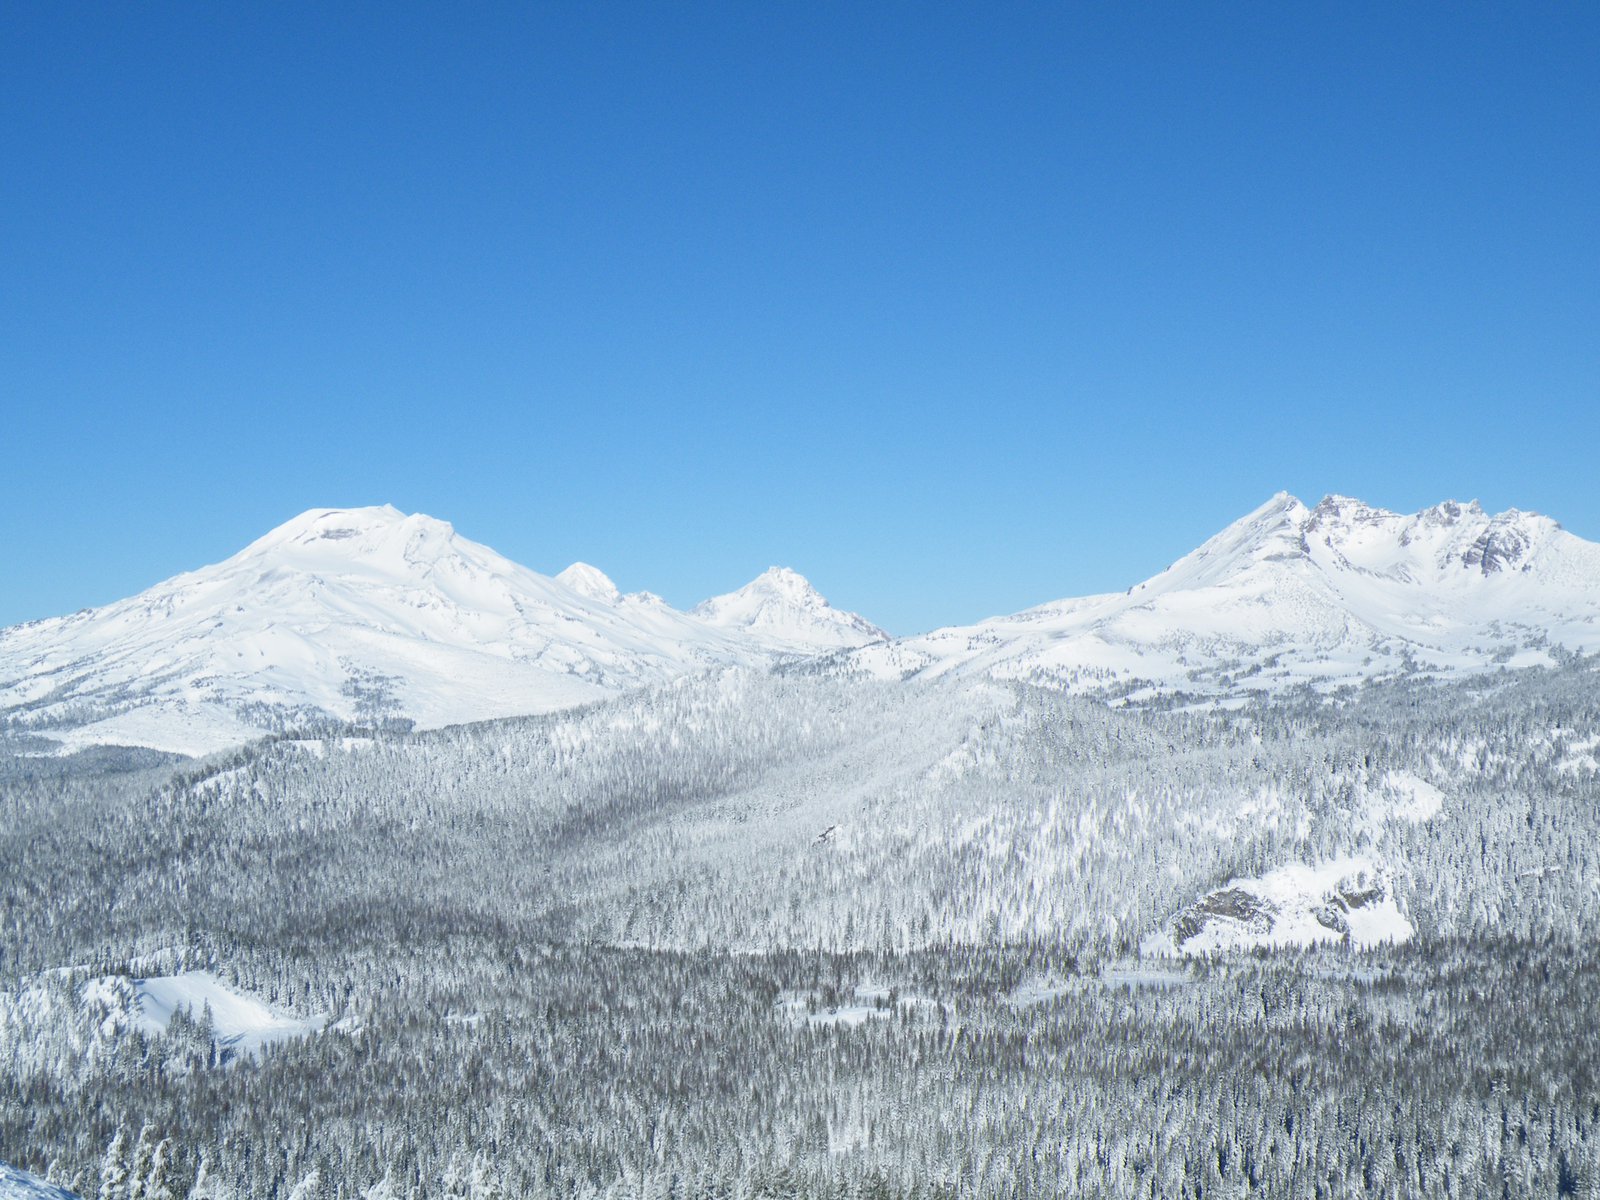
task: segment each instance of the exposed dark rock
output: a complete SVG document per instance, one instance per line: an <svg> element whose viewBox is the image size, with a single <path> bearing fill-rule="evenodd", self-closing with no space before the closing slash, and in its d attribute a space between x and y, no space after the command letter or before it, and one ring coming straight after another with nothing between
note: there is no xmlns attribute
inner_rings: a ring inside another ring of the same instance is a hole
<svg viewBox="0 0 1600 1200"><path fill-rule="evenodd" d="M1183 912L1174 923L1175 940L1180 945L1201 932L1212 917L1225 917L1246 923L1263 917L1269 930L1276 910L1267 901L1241 888L1228 888L1210 894Z"/></svg>

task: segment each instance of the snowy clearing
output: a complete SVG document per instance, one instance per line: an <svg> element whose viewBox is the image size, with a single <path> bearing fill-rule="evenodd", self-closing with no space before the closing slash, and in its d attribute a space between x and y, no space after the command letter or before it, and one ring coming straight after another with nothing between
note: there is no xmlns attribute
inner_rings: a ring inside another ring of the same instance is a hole
<svg viewBox="0 0 1600 1200"><path fill-rule="evenodd" d="M327 1023L323 1015L299 1018L275 1010L258 1000L232 989L209 972L190 972L130 980L118 977L92 980L85 986L84 1001L99 1003L108 1013L102 1027L107 1033L130 1026L154 1037L166 1032L176 1012L183 1010L199 1021L209 1006L215 1043L225 1051L225 1057L253 1055L263 1047L321 1031Z"/></svg>

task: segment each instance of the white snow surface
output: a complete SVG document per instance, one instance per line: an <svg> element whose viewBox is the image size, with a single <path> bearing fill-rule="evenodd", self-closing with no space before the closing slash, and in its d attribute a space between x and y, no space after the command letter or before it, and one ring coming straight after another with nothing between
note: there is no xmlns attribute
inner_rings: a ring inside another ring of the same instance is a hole
<svg viewBox="0 0 1600 1200"><path fill-rule="evenodd" d="M1111 685L1175 687L1215 696L1306 682L1326 686L1416 669L1440 673L1549 664L1554 646L1587 653L1600 650L1600 546L1576 537L1545 516L1513 510L1491 516L1477 504L1444 503L1408 516L1331 495L1312 509L1282 492L1152 578L1121 593L1058 601L1016 614L858 649L850 657L856 668L884 678L971 671L1091 692Z"/></svg>
<svg viewBox="0 0 1600 1200"><path fill-rule="evenodd" d="M1427 821L1438 813L1445 801L1444 793L1436 786L1412 772L1402 771L1385 772L1381 786L1369 805L1379 819L1396 818L1414 824Z"/></svg>
<svg viewBox="0 0 1600 1200"><path fill-rule="evenodd" d="M610 603L616 603L622 599L622 595L612 580L597 568L583 562L575 562L555 576L556 581L582 595Z"/></svg>
<svg viewBox="0 0 1600 1200"><path fill-rule="evenodd" d="M647 592L623 596L600 570L579 562L553 578L535 573L460 535L444 521L383 507L309 510L221 563L175 577L123 602L0 630L0 712L16 730L51 737L65 751L92 744L125 744L198 755L320 720L409 719L421 728L554 710L718 666L765 664L780 655L823 651L867 640L865 621L829 608L795 573L770 573L734 596L760 595L762 602L748 620L717 598L708 616L681 613Z"/></svg>
<svg viewBox="0 0 1600 1200"><path fill-rule="evenodd" d="M0 1200L80 1200L76 1195L27 1172L0 1162Z"/></svg>
<svg viewBox="0 0 1600 1200"><path fill-rule="evenodd" d="M1233 879L1196 902L1166 926L1143 939L1141 953L1148 956L1195 956L1260 948L1308 947L1315 944L1345 942L1359 949L1410 940L1416 929L1398 907L1388 876L1367 857L1348 856L1315 865L1289 863L1258 877Z"/></svg>
<svg viewBox="0 0 1600 1200"><path fill-rule="evenodd" d="M209 1004L217 1045L246 1056L269 1044L318 1032L326 1022L320 1016L302 1019L277 1012L260 1001L230 988L215 976L205 972L188 972L176 975L146 978L133 981L138 1005L137 1025L151 1035L164 1032L178 1009L187 1010L198 1019Z"/></svg>

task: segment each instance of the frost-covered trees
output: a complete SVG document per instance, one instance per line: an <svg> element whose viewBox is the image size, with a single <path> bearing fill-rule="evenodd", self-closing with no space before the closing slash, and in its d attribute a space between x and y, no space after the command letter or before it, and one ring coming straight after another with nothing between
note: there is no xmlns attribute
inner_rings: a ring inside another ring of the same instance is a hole
<svg viewBox="0 0 1600 1200"><path fill-rule="evenodd" d="M119 1126L111 1143L106 1149L101 1163L100 1176L99 1200L128 1200L130 1172L128 1159L129 1151L127 1130Z"/></svg>
<svg viewBox="0 0 1600 1200"><path fill-rule="evenodd" d="M1408 679L1326 698L1305 691L1229 710L1118 709L1029 687L722 675L563 714L418 734L283 739L203 763L78 774L5 763L0 780L0 1146L27 1165L94 1182L104 1200L396 1200L435 1196L1229 1195L1544 1194L1598 1188L1594 929L1600 922L1600 692L1590 663L1443 686ZM1338 949L1193 964L1164 980L1130 967L1141 935L1226 880L1355 852L1385 864L1418 939L1357 957ZM159 1036L141 1031L131 979L194 968L217 972L230 986L330 1029L253 1055L225 1055L210 1015L177 1015Z"/></svg>

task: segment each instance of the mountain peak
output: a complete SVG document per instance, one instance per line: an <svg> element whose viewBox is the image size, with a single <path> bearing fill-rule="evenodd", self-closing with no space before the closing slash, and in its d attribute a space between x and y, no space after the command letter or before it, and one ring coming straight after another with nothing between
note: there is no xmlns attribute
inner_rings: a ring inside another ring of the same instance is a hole
<svg viewBox="0 0 1600 1200"><path fill-rule="evenodd" d="M575 562L555 576L556 581L584 596L612 603L618 602L622 598L619 590L611 579L596 567L580 561Z"/></svg>
<svg viewBox="0 0 1600 1200"><path fill-rule="evenodd" d="M310 508L274 528L257 541L302 539L308 540L321 536L337 537L378 529L391 528L411 518L391 504L369 506ZM418 514L420 520L429 521L434 519Z"/></svg>
<svg viewBox="0 0 1600 1200"><path fill-rule="evenodd" d="M806 577L788 567L772 566L740 590L746 592L754 590L770 591L798 601L807 603L820 602L823 606L827 603Z"/></svg>
<svg viewBox="0 0 1600 1200"><path fill-rule="evenodd" d="M1300 500L1287 492L1280 491L1265 503L1235 521L1155 577L1134 586L1129 594L1166 591L1176 588L1188 589L1214 583L1252 563L1293 558L1304 552L1303 528L1312 514Z"/></svg>
<svg viewBox="0 0 1600 1200"><path fill-rule="evenodd" d="M1417 514L1420 519L1431 524L1446 525L1454 524L1465 518L1484 517L1484 510L1479 502L1475 499L1463 504L1450 499L1423 510Z"/></svg>
<svg viewBox="0 0 1600 1200"><path fill-rule="evenodd" d="M399 545L415 549L429 543L436 551L457 538L452 524L423 514L405 514L390 504L375 506L310 509L272 529L245 548L236 558L252 558L282 555L352 559L368 557Z"/></svg>
<svg viewBox="0 0 1600 1200"><path fill-rule="evenodd" d="M1387 510L1376 508L1357 498L1337 493L1329 493L1310 511L1315 515L1323 515L1328 516L1344 514L1362 515L1378 513L1387 513Z"/></svg>
<svg viewBox="0 0 1600 1200"><path fill-rule="evenodd" d="M789 568L773 566L736 591L706 600L692 610L692 615L717 627L740 629L761 639L775 649L797 653L857 646L888 638L887 634L858 615L833 608L803 575Z"/></svg>

